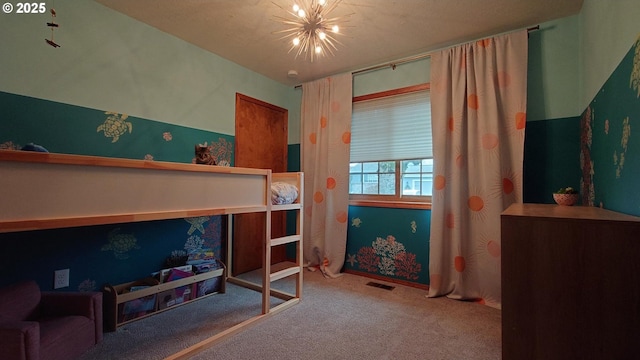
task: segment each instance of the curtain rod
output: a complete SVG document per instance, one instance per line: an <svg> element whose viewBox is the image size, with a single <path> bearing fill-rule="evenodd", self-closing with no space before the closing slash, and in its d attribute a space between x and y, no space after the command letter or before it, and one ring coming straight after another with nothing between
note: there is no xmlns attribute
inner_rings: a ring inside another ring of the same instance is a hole
<svg viewBox="0 0 640 360"><path fill-rule="evenodd" d="M355 75L376 70L383 68L391 67L394 71L397 65L399 65L431 57L431 54L427 53L428 54L423 54L414 56L407 58L401 59L393 62L377 65L370 67L358 70L352 71L351 74ZM540 25L527 28L527 32L535 31L540 29ZM297 85L293 88L297 89L302 87L302 85Z"/></svg>

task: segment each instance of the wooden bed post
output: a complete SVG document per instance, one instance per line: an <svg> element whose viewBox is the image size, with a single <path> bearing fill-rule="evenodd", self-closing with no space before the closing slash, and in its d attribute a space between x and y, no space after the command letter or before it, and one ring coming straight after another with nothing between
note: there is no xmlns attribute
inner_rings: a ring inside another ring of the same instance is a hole
<svg viewBox="0 0 640 360"><path fill-rule="evenodd" d="M266 187L267 185L265 202L267 207L265 223L265 237L263 245L263 257L262 296L262 314L266 314L270 311L271 281L270 277L271 273L271 215L272 207L271 194L272 174L270 170L268 171L267 178Z"/></svg>

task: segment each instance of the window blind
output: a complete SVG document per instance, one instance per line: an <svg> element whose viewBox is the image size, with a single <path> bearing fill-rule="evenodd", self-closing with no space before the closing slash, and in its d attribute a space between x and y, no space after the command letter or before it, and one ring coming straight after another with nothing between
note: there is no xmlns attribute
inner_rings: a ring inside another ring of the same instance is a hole
<svg viewBox="0 0 640 360"><path fill-rule="evenodd" d="M429 91L424 90L415 92L357 102L353 103L350 154L350 162L360 162L425 158L432 158L431 119L431 112Z"/></svg>

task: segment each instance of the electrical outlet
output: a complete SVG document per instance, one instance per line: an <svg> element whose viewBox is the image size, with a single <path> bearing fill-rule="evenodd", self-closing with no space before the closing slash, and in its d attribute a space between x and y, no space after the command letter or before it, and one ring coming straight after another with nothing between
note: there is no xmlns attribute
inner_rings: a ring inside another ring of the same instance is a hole
<svg viewBox="0 0 640 360"><path fill-rule="evenodd" d="M64 288L69 286L69 274L70 270L68 269L61 269L63 270L58 270L54 271L54 289Z"/></svg>

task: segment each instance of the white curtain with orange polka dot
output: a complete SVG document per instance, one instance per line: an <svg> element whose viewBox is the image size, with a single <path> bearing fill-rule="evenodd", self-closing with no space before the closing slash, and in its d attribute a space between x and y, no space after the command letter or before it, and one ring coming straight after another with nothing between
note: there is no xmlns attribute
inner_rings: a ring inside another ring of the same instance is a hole
<svg viewBox="0 0 640 360"><path fill-rule="evenodd" d="M345 261L347 225L349 168L352 102L352 74L344 74L303 84L303 92L301 118L303 135L302 144L302 169L305 175L304 194L305 211L304 228L304 258L306 266L319 269L326 275L332 277L338 276Z"/></svg>
<svg viewBox="0 0 640 360"><path fill-rule="evenodd" d="M526 121L527 77L527 31L516 32L455 47L431 54L431 90L434 172L430 250L430 297L445 295L453 299L474 300L501 309L501 256L500 213L513 203L522 202L522 188L524 133Z"/></svg>

